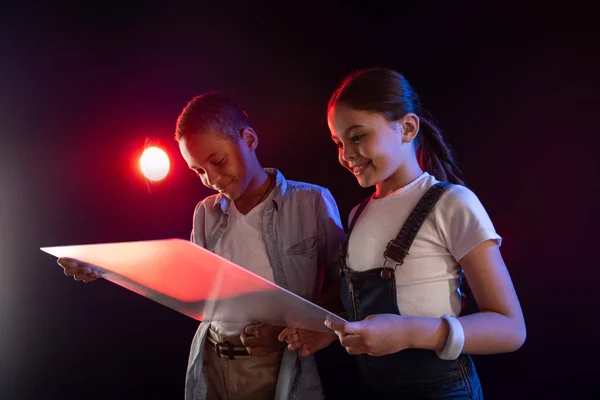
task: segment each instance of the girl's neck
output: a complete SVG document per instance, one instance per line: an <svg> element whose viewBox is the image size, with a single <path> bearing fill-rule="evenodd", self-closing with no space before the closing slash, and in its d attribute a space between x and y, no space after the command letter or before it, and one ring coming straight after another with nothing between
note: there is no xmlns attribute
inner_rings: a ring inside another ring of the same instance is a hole
<svg viewBox="0 0 600 400"><path fill-rule="evenodd" d="M423 171L415 158L401 165L395 172L386 179L376 185L376 190L374 196L376 199L385 197L414 181L416 179L423 174Z"/></svg>

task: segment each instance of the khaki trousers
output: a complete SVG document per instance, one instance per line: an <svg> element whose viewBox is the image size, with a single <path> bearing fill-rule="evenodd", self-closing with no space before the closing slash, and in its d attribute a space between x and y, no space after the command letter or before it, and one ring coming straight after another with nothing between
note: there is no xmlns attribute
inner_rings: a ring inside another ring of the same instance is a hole
<svg viewBox="0 0 600 400"><path fill-rule="evenodd" d="M207 337L205 349L205 371L207 382L207 400L270 400L274 399L278 375L283 351L277 351L263 357L249 356L242 356L232 359L220 357L214 348L209 346ZM240 337L224 337L209 329L208 333L209 337L220 343L227 341L235 346L243 346Z"/></svg>

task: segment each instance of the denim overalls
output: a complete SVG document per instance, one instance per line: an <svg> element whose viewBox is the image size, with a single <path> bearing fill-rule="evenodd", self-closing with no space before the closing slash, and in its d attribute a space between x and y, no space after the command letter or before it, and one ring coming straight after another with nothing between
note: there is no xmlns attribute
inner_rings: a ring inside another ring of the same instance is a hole
<svg viewBox="0 0 600 400"><path fill-rule="evenodd" d="M357 362L362 382L363 395L375 399L483 399L480 382L470 356L462 354L456 361L441 360L434 351L419 349L407 349L394 354L382 356L358 355ZM400 267L413 241L423 222L439 198L451 184L440 182L429 189L408 217L397 238L389 243L384 254L386 262L383 267L360 272L354 271L347 266L346 261L348 241L354 225L367 203L368 199L361 204L354 216L341 249L340 259L343 275L341 293L342 303L350 321L361 321L370 315L387 313L400 315L397 303L395 275L393 266Z"/></svg>

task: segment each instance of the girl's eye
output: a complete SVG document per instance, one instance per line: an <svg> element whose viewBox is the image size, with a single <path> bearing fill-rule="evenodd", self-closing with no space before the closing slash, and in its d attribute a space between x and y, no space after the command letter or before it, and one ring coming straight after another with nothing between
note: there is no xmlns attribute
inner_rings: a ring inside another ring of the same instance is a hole
<svg viewBox="0 0 600 400"><path fill-rule="evenodd" d="M362 135L355 135L350 138L354 143L356 143L361 139Z"/></svg>

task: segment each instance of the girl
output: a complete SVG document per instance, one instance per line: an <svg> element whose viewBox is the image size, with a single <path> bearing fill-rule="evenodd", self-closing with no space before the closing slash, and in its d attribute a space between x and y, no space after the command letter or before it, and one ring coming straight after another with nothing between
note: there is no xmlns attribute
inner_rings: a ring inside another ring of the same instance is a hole
<svg viewBox="0 0 600 400"><path fill-rule="evenodd" d="M375 187L375 194L352 210L347 238L341 249L342 283L341 298L349 323L324 322L337 334L322 334L287 328L279 337L289 343L289 348L306 356L326 346L337 338L350 354L356 355L363 387L375 398L430 399L483 399L480 383L470 354L489 354L515 351L523 344L526 334L524 320L517 296L499 249L501 240L484 208L474 193L463 186L450 151L437 128L422 108L418 97L402 74L388 69L377 68L359 71L346 78L330 99L328 110L328 124L338 151L339 163L353 173L361 187ZM464 310L466 276L480 312L467 315Z"/></svg>

